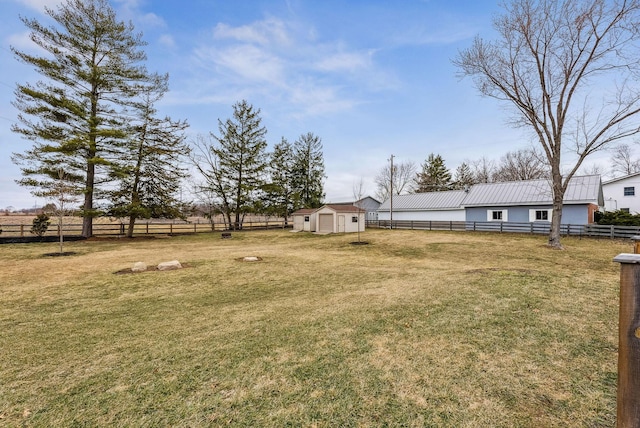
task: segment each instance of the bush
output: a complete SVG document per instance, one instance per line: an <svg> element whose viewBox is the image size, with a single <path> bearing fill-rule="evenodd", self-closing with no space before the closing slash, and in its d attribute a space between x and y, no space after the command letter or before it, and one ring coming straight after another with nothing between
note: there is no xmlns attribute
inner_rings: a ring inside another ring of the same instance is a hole
<svg viewBox="0 0 640 428"><path fill-rule="evenodd" d="M43 237L47 230L51 222L49 216L43 213L44 214L40 214L34 218L31 230L31 232L39 237Z"/></svg>
<svg viewBox="0 0 640 428"><path fill-rule="evenodd" d="M600 214L596 216L596 222L601 225L610 225L633 226L640 226L640 215L633 215L628 212L620 210L610 211Z"/></svg>

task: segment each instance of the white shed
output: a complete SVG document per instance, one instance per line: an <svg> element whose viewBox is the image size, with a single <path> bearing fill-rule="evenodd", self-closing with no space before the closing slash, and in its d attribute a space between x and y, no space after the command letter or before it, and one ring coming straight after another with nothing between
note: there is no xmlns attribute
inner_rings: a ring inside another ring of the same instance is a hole
<svg viewBox="0 0 640 428"><path fill-rule="evenodd" d="M323 233L352 233L365 230L365 215L366 211L355 206L343 205L333 205L329 204L322 207L315 212L317 229L316 232Z"/></svg>
<svg viewBox="0 0 640 428"><path fill-rule="evenodd" d="M316 218L315 213L318 209L301 209L292 213L293 221L293 231L307 231L311 232L316 230Z"/></svg>

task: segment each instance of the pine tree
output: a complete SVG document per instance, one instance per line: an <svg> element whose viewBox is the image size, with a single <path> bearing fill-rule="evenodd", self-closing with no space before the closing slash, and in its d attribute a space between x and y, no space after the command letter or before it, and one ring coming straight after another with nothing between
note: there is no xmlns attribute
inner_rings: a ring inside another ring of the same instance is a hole
<svg viewBox="0 0 640 428"><path fill-rule="evenodd" d="M416 176L415 180L414 193L419 193L439 191L449 190L451 187L451 175L449 171L446 167L443 158L439 155L431 153L422 165L422 169Z"/></svg>
<svg viewBox="0 0 640 428"><path fill-rule="evenodd" d="M269 181L264 187L264 192L265 206L267 213L276 215L284 218L286 223L288 217L294 209L294 203L292 181L294 166L294 159L293 146L283 137L281 142L275 145L273 151L270 156L269 177Z"/></svg>
<svg viewBox="0 0 640 428"><path fill-rule="evenodd" d="M261 125L260 110L255 108L244 100L233 105L233 119L228 119L224 122L218 119L219 129L219 136L212 135L218 144L211 148L212 153L217 162L217 170L213 175L218 182L214 185L224 194L223 198L227 203L225 215L232 229L240 229L245 214L251 211L257 190L263 185L266 162L266 129ZM231 223L231 213L235 214L235 222Z"/></svg>
<svg viewBox="0 0 640 428"><path fill-rule="evenodd" d="M475 184L474 174L469 166L465 161L456 168L455 176L453 184L453 188L458 189L465 189L474 184Z"/></svg>
<svg viewBox="0 0 640 428"><path fill-rule="evenodd" d="M292 184L295 194L295 208L317 208L322 205L325 196L323 187L324 171L324 162L322 150L322 142L320 138L309 132L300 136L294 144L294 168L292 180Z"/></svg>
<svg viewBox="0 0 640 428"><path fill-rule="evenodd" d="M117 168L114 168L114 176L118 184L115 190L109 192L111 204L109 215L117 217L129 217L127 236L132 237L136 220L140 218L172 218L183 217L185 205L178 197L181 181L186 175L183 159L191 151L185 141L184 131L188 125L183 121L173 121L169 117L161 118L156 117L157 112L154 105L166 92L166 78L158 86L150 89L136 106L137 117L131 125L128 140L117 160Z"/></svg>
<svg viewBox="0 0 640 428"><path fill-rule="evenodd" d="M126 121L122 115L123 106L136 96L155 76L149 74L141 62L145 60L145 54L140 48L145 45L139 34L134 34L132 25L117 21L115 13L107 0L68 0L55 10L47 8L46 12L57 24L47 28L34 19L21 18L31 33L31 38L47 55L31 54L11 48L19 60L34 67L44 79L34 84L17 85L14 105L22 112L19 116L20 125L14 125L13 130L33 142L33 147L24 153L14 155L14 162L20 164L25 178L17 183L27 186L37 186L55 181L58 167L62 167L69 177L74 177L84 196L82 207L83 223L82 236L92 236L93 217L98 214L94 204L95 191L104 183L105 173L110 165L109 152L124 140Z"/></svg>

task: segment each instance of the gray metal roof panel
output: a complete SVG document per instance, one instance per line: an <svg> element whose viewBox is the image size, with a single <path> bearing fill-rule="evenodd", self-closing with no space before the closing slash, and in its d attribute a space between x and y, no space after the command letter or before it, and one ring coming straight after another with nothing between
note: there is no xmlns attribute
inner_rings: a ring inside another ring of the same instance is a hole
<svg viewBox="0 0 640 428"><path fill-rule="evenodd" d="M466 195L465 190L455 190L453 191L448 191L421 193L402 195L394 195L393 200L393 210L442 210L461 209L461 205ZM390 200L388 199L380 206L379 211L389 211L390 204Z"/></svg>
<svg viewBox="0 0 640 428"><path fill-rule="evenodd" d="M552 204L552 187L550 181L545 179L496 183L483 183L472 186L467 197L462 204L467 207L476 206L519 205ZM591 203L603 205L603 201L600 180L600 176L596 175L589 176L576 176L571 179L564 196L564 204Z"/></svg>

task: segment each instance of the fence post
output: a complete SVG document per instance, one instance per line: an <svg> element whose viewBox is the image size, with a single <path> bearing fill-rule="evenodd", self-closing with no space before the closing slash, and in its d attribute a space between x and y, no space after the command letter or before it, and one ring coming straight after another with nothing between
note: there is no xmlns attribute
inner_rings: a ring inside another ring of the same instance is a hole
<svg viewBox="0 0 640 428"><path fill-rule="evenodd" d="M614 239L615 235L615 230L614 225L611 225L610 228L610 238L613 239Z"/></svg>
<svg viewBox="0 0 640 428"><path fill-rule="evenodd" d="M173 223L170 223L170 234L173 234Z"/></svg>
<svg viewBox="0 0 640 428"><path fill-rule="evenodd" d="M149 234L149 223L147 220L146 225L146 234Z"/></svg>
<svg viewBox="0 0 640 428"><path fill-rule="evenodd" d="M24 226L22 223L20 226L20 237L24 237Z"/></svg>
<svg viewBox="0 0 640 428"><path fill-rule="evenodd" d="M619 332L618 359L617 419L617 428L640 428L640 381L640 255L623 253L614 258L614 262L621 263L620 283Z"/></svg>

